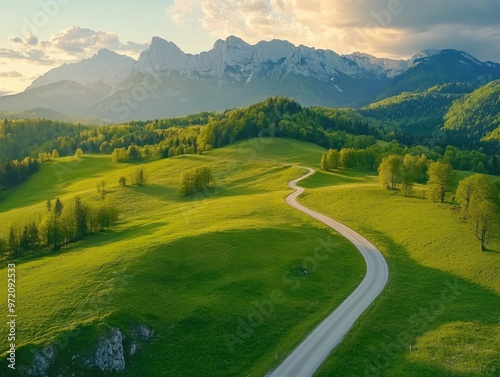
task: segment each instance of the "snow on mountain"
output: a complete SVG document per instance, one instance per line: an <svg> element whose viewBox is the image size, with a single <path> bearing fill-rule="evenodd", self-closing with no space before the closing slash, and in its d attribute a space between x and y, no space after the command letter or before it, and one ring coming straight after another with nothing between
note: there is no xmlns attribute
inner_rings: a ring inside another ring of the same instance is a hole
<svg viewBox="0 0 500 377"><path fill-rule="evenodd" d="M369 71L380 77L392 78L402 73L408 69L410 64L408 60L398 60L383 58L378 58L371 55L359 52L355 52L355 53L344 55L347 58L352 60L357 63L360 67Z"/></svg>
<svg viewBox="0 0 500 377"><path fill-rule="evenodd" d="M419 51L412 56L410 60L409 65L410 68L418 64L417 60L431 57L437 55L441 54L441 50L433 49L427 49Z"/></svg>
<svg viewBox="0 0 500 377"><path fill-rule="evenodd" d="M212 50L195 55L185 54L175 45L160 38L155 37L150 48L142 53L139 59L139 70L145 73L149 73L161 71L176 71L186 75L221 79L227 76L239 81L248 81L255 75L265 73L272 74L274 70L287 74L295 74L307 77L311 76L323 80L328 80L340 73L350 76L364 75L363 71L349 59L341 56L332 51L315 49L302 46L297 47L286 41L275 40L259 42L255 45L251 45L236 37L232 36L224 40L217 40Z"/></svg>
<svg viewBox="0 0 500 377"><path fill-rule="evenodd" d="M29 90L62 81L73 81L90 88L98 89L102 91L110 93L117 87L120 82L129 77L135 68L136 64L135 60L129 57L118 54L107 49L102 49L91 58L83 60L77 63L65 64L58 68L53 69L44 75L36 79L27 90Z"/></svg>
<svg viewBox="0 0 500 377"><path fill-rule="evenodd" d="M158 37L153 38L150 45L137 60L103 49L90 58L54 69L34 81L24 93L0 98L0 110L19 111L40 107L61 112L81 113L116 121L177 116L207 110L220 110L248 105L271 96L287 96L295 99L305 106L352 107L365 105L377 98L398 94L404 91L423 90L433 85L485 77L493 79L500 75L500 65L491 62L483 63L466 53L453 50L422 50L407 60L383 59L359 52L342 56L333 51L312 48L280 40L262 41L252 46L239 38L232 36L224 40L218 40L209 51L193 54L186 53L173 43Z"/></svg>

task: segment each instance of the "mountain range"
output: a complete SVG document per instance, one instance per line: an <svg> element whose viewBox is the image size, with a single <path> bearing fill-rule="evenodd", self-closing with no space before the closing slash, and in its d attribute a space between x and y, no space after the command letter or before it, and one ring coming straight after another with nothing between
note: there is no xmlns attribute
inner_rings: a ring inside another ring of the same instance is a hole
<svg viewBox="0 0 500 377"><path fill-rule="evenodd" d="M316 49L279 40L264 41L251 45L236 37L217 41L211 50L194 55L185 53L173 43L154 36L148 49L143 52L137 60L103 49L90 58L53 69L37 79L23 93L0 97L0 111L19 112L40 108L67 114L98 118L113 121L162 118L184 115L202 111L210 111L245 106L272 96L285 96L293 98L306 106L347 107L359 107L408 91L424 91L436 85L459 82L468 83L477 88L500 77L500 63L482 62L465 52L453 50L426 50L417 52L411 59L403 60L385 59L358 52L342 56L332 51Z"/></svg>

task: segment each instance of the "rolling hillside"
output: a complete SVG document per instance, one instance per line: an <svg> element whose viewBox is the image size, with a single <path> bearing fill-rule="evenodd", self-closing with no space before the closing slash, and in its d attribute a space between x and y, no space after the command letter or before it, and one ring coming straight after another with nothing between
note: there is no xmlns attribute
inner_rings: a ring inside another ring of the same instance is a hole
<svg viewBox="0 0 500 377"><path fill-rule="evenodd" d="M17 261L19 330L18 366L26 366L45 344L62 344L62 339L69 339L69 345L57 348L58 356L48 369L49 376L64 373L67 366L77 369L89 358L100 338L116 327L126 336L125 376L149 375L160 376L182 375L197 376L217 375L238 376L245 374L262 375L278 363L275 354L281 359L328 313L347 297L363 277L364 269L362 258L348 242L286 205L283 199L288 192L287 182L302 173L292 163L316 164L324 149L309 144L275 139L263 139L246 142L199 156L186 156L144 164L149 181L143 188L118 186L118 178L137 167L129 164L113 164L109 156L87 156L80 160L69 158L43 165L41 170L0 203L0 218L5 230L12 222L20 223L45 210L45 199L59 197L66 203L78 194L83 200L99 201L95 183L105 179L111 197L121 206L120 224L115 230L86 239L56 253L37 258ZM211 165L217 187L205 195L184 198L179 195L177 187L181 171L201 165ZM156 334L150 342L142 344L134 357L127 352L137 326L146 326ZM309 262L318 246L325 245L331 252L331 257L315 266ZM276 301L270 310L266 304ZM88 375L100 375L94 370Z"/></svg>

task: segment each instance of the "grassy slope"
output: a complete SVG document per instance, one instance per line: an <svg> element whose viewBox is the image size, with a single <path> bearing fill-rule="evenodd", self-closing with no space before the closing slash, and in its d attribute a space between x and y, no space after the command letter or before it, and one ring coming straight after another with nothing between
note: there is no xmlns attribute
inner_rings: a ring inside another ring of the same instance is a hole
<svg viewBox="0 0 500 377"><path fill-rule="evenodd" d="M43 165L42 170L10 194L0 205L0 218L4 231L11 222L20 223L44 211L45 199L58 197L67 202L78 194L85 200L97 200L96 183L105 179L111 196L122 209L122 221L114 231L94 236L50 255L17 261L18 323L18 366L31 357L26 346L47 344L66 331L79 331L79 336L70 337L71 347L59 350L62 356L70 357L77 350L88 348L91 336L107 323L125 329L134 323L145 323L155 329L158 335L153 344L128 361L125 376L149 375L162 376L263 375L283 357L322 319L348 295L361 280L365 267L354 247L322 226L285 204L284 197L289 193L287 182L301 174L301 170L288 165L294 162L312 164L318 162L323 149L295 141L265 139L238 144L200 156L185 156L144 164L150 183L145 187L118 187L119 176L128 176L136 166L112 163L107 156L87 156L80 160L70 158ZM219 190L192 198L179 198L176 188L181 170L206 164L212 165ZM315 266L309 261L310 276L306 278L293 275L294 267L312 257L322 242L329 242L332 256ZM255 316L255 303L262 305L270 300L275 289L283 295L284 302L273 306L272 313L261 318ZM239 326L242 320L248 321L250 316L258 324L246 334ZM239 336L241 340L231 349L227 341L227 335ZM0 300L5 303L5 293L2 289ZM2 352L8 350L2 341ZM7 274L4 266L0 274Z"/></svg>
<svg viewBox="0 0 500 377"><path fill-rule="evenodd" d="M483 253L467 225L459 220L451 209L452 205L431 203L418 197L407 198L382 191L378 186L375 176L349 171L338 174L318 173L304 184L309 187L303 199L303 203L345 223L358 230L378 246L387 258L390 268L390 281L382 296L348 335L342 346L337 349L317 376L458 376L491 376L500 374L500 324L498 315L500 308L500 240L496 239L491 245L492 252ZM449 283L459 289L451 294Z"/></svg>

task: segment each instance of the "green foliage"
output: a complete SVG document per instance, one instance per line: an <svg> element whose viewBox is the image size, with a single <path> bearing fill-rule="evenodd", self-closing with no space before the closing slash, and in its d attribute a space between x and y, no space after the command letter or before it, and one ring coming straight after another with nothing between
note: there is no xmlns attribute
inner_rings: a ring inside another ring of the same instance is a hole
<svg viewBox="0 0 500 377"><path fill-rule="evenodd" d="M484 200L469 207L470 221L473 227L476 237L481 243L481 250L486 251L489 243L494 233L498 231L499 227L498 216L497 214L498 208L492 201Z"/></svg>
<svg viewBox="0 0 500 377"><path fill-rule="evenodd" d="M443 118L455 100L470 92L470 88L464 87L456 87L454 91L446 85L431 88L422 92L404 92L396 96L387 98L360 109L360 113L366 117L375 119L395 129L399 129L410 134L424 134L431 133L437 130L442 126Z"/></svg>
<svg viewBox="0 0 500 377"><path fill-rule="evenodd" d="M125 187L127 183L126 177L122 176L121 176L118 181L118 182L121 187Z"/></svg>
<svg viewBox="0 0 500 377"><path fill-rule="evenodd" d="M457 189L455 197L460 205L462 216L468 219L478 240L481 242L481 250L486 250L491 238L499 228L497 212L498 208L499 193L498 189L492 180L484 174L475 174L461 180Z"/></svg>
<svg viewBox="0 0 500 377"><path fill-rule="evenodd" d="M258 137L267 136L292 138L297 140L313 142L326 148L341 149L345 147L358 148L366 148L376 143L374 135L378 133L366 124L352 118L344 112L302 108L299 104L292 100L280 97L270 99L244 109L226 111L221 117L210 119L209 123L201 129L197 142L198 150L202 152L214 148L219 148L241 140ZM354 136L347 133L351 131L365 133L361 136Z"/></svg>
<svg viewBox="0 0 500 377"><path fill-rule="evenodd" d="M339 151L331 149L330 150L322 155L321 164L321 168L326 171L337 170L340 166L341 161L340 159L340 155Z"/></svg>
<svg viewBox="0 0 500 377"><path fill-rule="evenodd" d="M146 182L146 175L145 171L143 167L137 167L134 171L131 178L132 184L138 186L144 186Z"/></svg>
<svg viewBox="0 0 500 377"><path fill-rule="evenodd" d="M450 188L454 178L454 174L452 166L450 164L439 162L430 162L428 170L428 188L427 195L429 199L435 201L444 202L446 193Z"/></svg>
<svg viewBox="0 0 500 377"><path fill-rule="evenodd" d="M457 189L455 197L460 206L463 216L466 217L470 207L472 207L484 201L495 201L498 193L494 183L488 176L481 174L475 174L461 180Z"/></svg>
<svg viewBox="0 0 500 377"><path fill-rule="evenodd" d="M446 115L445 120L444 129L452 131L459 132L463 135L467 135L468 140L478 141L500 126L500 103L498 99L500 95L500 80L496 80L480 88L462 99L455 101L449 111Z"/></svg>
<svg viewBox="0 0 500 377"><path fill-rule="evenodd" d="M98 207L83 203L80 197L76 196L72 204L66 205L57 197L53 206L50 200L46 201L47 213L43 216L38 216L38 220L30 220L23 225L10 225L8 240L1 240L2 245L6 245L5 250L10 258L15 258L44 251L48 252L59 249L63 246L82 239L91 234L114 227L119 215L118 209L112 201L102 201Z"/></svg>
<svg viewBox="0 0 500 377"><path fill-rule="evenodd" d="M40 165L37 159L28 157L21 161L16 160L6 163L0 162L0 191L13 187L25 181L32 175L38 171Z"/></svg>
<svg viewBox="0 0 500 377"><path fill-rule="evenodd" d="M395 155L391 155L383 158L378 168L379 176L379 181L383 188L387 190L395 190L400 179L401 178L403 162L401 156Z"/></svg>
<svg viewBox="0 0 500 377"><path fill-rule="evenodd" d="M193 193L203 191L209 188L212 181L212 172L211 168L207 166L199 167L194 169L183 171L180 178L179 189L181 195L186 196L193 194Z"/></svg>
<svg viewBox="0 0 500 377"><path fill-rule="evenodd" d="M77 148L77 150L75 152L75 157L80 158L82 157L84 153L82 149L81 148Z"/></svg>

